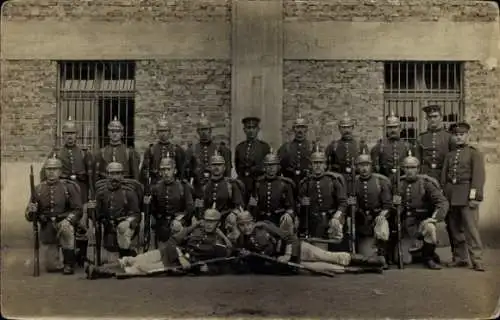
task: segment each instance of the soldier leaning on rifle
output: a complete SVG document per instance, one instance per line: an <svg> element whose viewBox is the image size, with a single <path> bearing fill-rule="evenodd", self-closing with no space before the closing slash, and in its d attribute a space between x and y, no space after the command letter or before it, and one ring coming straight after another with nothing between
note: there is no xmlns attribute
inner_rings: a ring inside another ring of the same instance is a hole
<svg viewBox="0 0 500 320"><path fill-rule="evenodd" d="M301 182L299 189L299 198L303 207L308 207L309 216L301 219L302 229L306 229L312 237L326 237L337 240L339 243L343 238L343 222L345 218L345 213L347 209L346 194L345 184L342 176L338 173L326 172L326 157L324 153L320 152L319 149L311 155L312 167L312 175Z"/></svg>
<svg viewBox="0 0 500 320"><path fill-rule="evenodd" d="M57 158L62 162L61 178L71 180L75 182L79 185L82 205L88 202L89 176L92 178L90 180L93 184L93 158L91 153L81 148L77 145L77 132L76 123L70 118L62 125L62 130L64 142L64 146L58 150L54 149L50 154L57 154ZM80 223L75 226L76 248L76 262L82 267L87 257L87 251L88 243L86 222L88 218L85 210ZM45 171L42 167L40 174L40 181L46 181L46 176Z"/></svg>
<svg viewBox="0 0 500 320"><path fill-rule="evenodd" d="M166 242L170 236L179 232L185 227L191 224L191 218L194 212L194 203L193 199L192 188L186 180L179 180L175 178L176 170L175 162L168 154L161 161L159 168L162 179L152 187L151 202L151 210L155 223L154 229L156 238L159 243Z"/></svg>
<svg viewBox="0 0 500 320"><path fill-rule="evenodd" d="M392 206L391 184L388 178L380 174L372 173L372 162L371 157L367 154L362 154L356 158L356 163L359 174L356 178L355 185L355 190L356 196L350 196L348 199L348 205L356 205L356 236L358 249L361 254L369 256L373 254L373 249L376 248L378 257L386 257L387 243L390 233L387 217Z"/></svg>
<svg viewBox="0 0 500 320"><path fill-rule="evenodd" d="M268 143L258 139L258 134L260 130L260 118L256 117L247 117L242 119L243 129L247 139L237 145L235 151L235 167L238 177L245 185L244 203L247 204L250 196L254 191L253 191L255 180L264 175L263 164L264 157L270 152L270 146Z"/></svg>
<svg viewBox="0 0 500 320"><path fill-rule="evenodd" d="M281 263L293 262L300 263L314 269L322 271L338 271L347 266L358 266L366 268L382 268L383 262L377 257L367 257L360 255L343 252L329 252L304 241L299 241L296 236L285 233L273 224L267 221L256 222L251 214L247 211L243 211L237 213L237 224L239 232L239 237L234 240L234 245L241 255L246 263L247 271L259 273L271 273L283 271L288 271L285 265L285 270L279 265L275 264L273 265L259 259L254 259L249 253L256 253L275 258Z"/></svg>
<svg viewBox="0 0 500 320"><path fill-rule="evenodd" d="M283 176L292 179L295 185L298 185L300 181L308 175L311 169L310 157L312 152L312 148L311 144L307 139L307 133L308 125L306 120L300 116L295 120L293 125L294 139L290 142L285 142L277 151L280 162L280 168ZM297 190L293 190L295 195Z"/></svg>
<svg viewBox="0 0 500 320"><path fill-rule="evenodd" d="M202 114L200 121L198 123L197 130L199 137L199 143L196 144L189 149L186 154L186 178L189 182L193 178L193 186L195 190L195 193L198 198L202 198L203 186L210 180L210 158L216 151L224 157L226 165L224 175L226 177L231 177L232 165L232 161L231 150L222 144L218 145L212 140L212 132L213 124Z"/></svg>
<svg viewBox="0 0 500 320"><path fill-rule="evenodd" d="M142 179L147 179L148 173L151 178L151 184L154 185L161 179L159 167L161 160L167 156L167 154L173 155L176 165L176 177L182 179L186 158L185 151L178 145L171 142L172 134L170 124L164 114L157 124L157 128L158 142L149 146L146 150L144 154L143 164L141 169L142 173Z"/></svg>
<svg viewBox="0 0 500 320"><path fill-rule="evenodd" d="M35 219L39 221L41 229L40 234L41 247L44 253L45 259L45 268L47 272L60 272L62 269L64 274L74 274L73 268L75 263L75 233L74 229L81 219L82 215L82 209L80 192L78 184L69 180L61 180L62 162L58 159L54 157L47 160L44 167L45 170L46 180L35 187L35 202L30 202L26 211L26 219L31 222ZM60 248L62 248L63 260L63 266L60 265Z"/></svg>
<svg viewBox="0 0 500 320"><path fill-rule="evenodd" d="M407 175L401 177L399 196L394 196L394 204L403 206L401 221L403 233L402 237L403 257L404 264L412 263L412 253L416 252L414 244L419 240L423 241L420 251L422 256L423 262L429 269L441 269L439 264L440 260L435 251L437 242L436 225L437 221L443 221L448 211L448 203L441 190L438 181L427 175L419 174L419 159L410 155L404 159L403 166Z"/></svg>
<svg viewBox="0 0 500 320"><path fill-rule="evenodd" d="M224 176L225 168L225 159L217 153L211 157L210 164L211 177L208 183L204 186L203 193L203 199L195 199L195 207L201 209L216 208L222 215L222 230L229 232L235 228L235 217L233 211L244 206L242 189L244 189L243 183L237 180L228 178Z"/></svg>
<svg viewBox="0 0 500 320"><path fill-rule="evenodd" d="M184 228L181 232L171 237L165 245L156 250L152 250L134 257L128 256L121 258L118 262L108 264L98 267L90 265L86 268L86 272L89 279L93 279L106 277L110 277L119 272L124 272L130 274L145 274L153 270L180 265L183 269L187 270L191 269L192 263L220 257L226 257L230 255L232 251L232 244L219 228L220 225L221 215L217 210L209 209L204 212L203 219L195 222L192 226ZM218 272L217 267L209 265L204 265L196 270L190 270L197 272L206 273Z"/></svg>
<svg viewBox="0 0 500 320"><path fill-rule="evenodd" d="M293 181L289 178L278 176L279 168L279 157L271 152L264 158L264 164L265 176L256 182L256 189L254 195L257 197L251 196L248 204L249 210L254 210L256 219L259 221L268 220L281 228L285 233L292 234L295 232L296 220L294 210L295 206L293 193L294 185Z"/></svg>
<svg viewBox="0 0 500 320"><path fill-rule="evenodd" d="M139 167L140 163L140 157L137 151L132 148L127 147L122 141L124 128L120 121L119 122L115 116L114 120L109 123L108 128L108 133L110 141L106 147L100 149L98 153L95 156L95 162L96 180L106 179L107 174L106 172L108 164L114 161L121 163L124 169L124 177L138 180L140 175Z"/></svg>
<svg viewBox="0 0 500 320"><path fill-rule="evenodd" d="M124 169L120 162L111 162L107 167L108 178L96 184L96 201L89 201L88 207L96 210L96 215L99 223L103 224L103 247L109 252L118 252L120 257L132 255L136 254L132 246L133 239L137 236L141 219L140 204L139 195L134 186L129 186L124 179Z"/></svg>
<svg viewBox="0 0 500 320"><path fill-rule="evenodd" d="M483 198L483 191L485 180L485 171L484 158L480 151L468 144L468 134L471 126L465 122L461 122L454 126L453 134L455 149L446 155L443 168L441 180L445 194L449 201L450 205L449 222L455 248L453 260L450 264L451 267L465 267L469 265L469 257L475 270L480 271L485 271L482 261L482 243L478 228L478 216L479 205Z"/></svg>

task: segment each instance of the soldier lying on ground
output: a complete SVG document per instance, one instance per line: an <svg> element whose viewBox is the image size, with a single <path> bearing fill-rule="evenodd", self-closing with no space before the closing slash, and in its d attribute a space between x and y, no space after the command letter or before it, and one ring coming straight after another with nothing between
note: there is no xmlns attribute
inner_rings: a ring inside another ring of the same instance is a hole
<svg viewBox="0 0 500 320"><path fill-rule="evenodd" d="M222 232L219 228L221 219L221 213L214 209L209 209L204 212L203 220L199 220L189 227L184 228L181 232L171 237L165 245L156 250L152 250L134 257L129 256L121 258L118 262L104 265L97 267L89 264L86 268L87 278L92 279L106 277L111 277L117 273L124 272L130 274L146 274L151 271L167 267L180 266L185 270L206 273L217 272L217 267L212 265L205 265L196 270L190 270L193 263L219 257L224 257L229 256L232 250L232 243Z"/></svg>
<svg viewBox="0 0 500 320"><path fill-rule="evenodd" d="M61 161L55 157L47 160L45 164L45 172L46 180L35 187L35 201L30 202L26 211L26 219L31 222L36 218L41 224L40 239L45 257L45 268L47 272L58 272L62 270L64 274L73 274L75 261L75 227L81 219L82 215L82 209L80 191L78 184L69 180L60 180L62 165ZM64 269L60 264L59 248L62 248Z"/></svg>
<svg viewBox="0 0 500 320"><path fill-rule="evenodd" d="M258 273L272 273L284 271L282 267L289 268L285 264L288 262L295 262L316 270L337 272L341 272L345 271L345 267L352 266L360 267L366 271L372 271L375 269L380 272L385 262L378 257L371 258L360 255L343 252L329 252L304 241L299 241L297 237L293 235L285 234L282 230L271 223L266 221L256 222L251 214L247 211L240 211L237 216L237 224L240 234L237 239L232 239L236 248L243 257L243 271L248 271ZM283 264L271 265L262 260L252 257L251 252L260 254L271 257L277 257L277 260Z"/></svg>

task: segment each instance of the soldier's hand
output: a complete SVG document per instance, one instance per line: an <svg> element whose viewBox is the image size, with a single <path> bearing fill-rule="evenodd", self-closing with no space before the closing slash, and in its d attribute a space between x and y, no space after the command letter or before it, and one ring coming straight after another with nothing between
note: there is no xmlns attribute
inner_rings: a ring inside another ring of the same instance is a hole
<svg viewBox="0 0 500 320"><path fill-rule="evenodd" d="M401 205L402 201L402 197L397 195L393 196L393 204L397 206Z"/></svg>
<svg viewBox="0 0 500 320"><path fill-rule="evenodd" d="M203 208L204 206L204 201L201 199L196 199L194 204L196 208Z"/></svg>
<svg viewBox="0 0 500 320"><path fill-rule="evenodd" d="M252 196L253 197L250 197L248 204L249 206L253 206L254 207L258 205L257 199L256 198Z"/></svg>
<svg viewBox="0 0 500 320"><path fill-rule="evenodd" d="M30 213L36 213L38 210L38 203L31 203L28 205L28 209Z"/></svg>
<svg viewBox="0 0 500 320"><path fill-rule="evenodd" d="M96 205L96 201L94 200L89 200L87 203L87 208L90 209L95 209L97 204Z"/></svg>
<svg viewBox="0 0 500 320"><path fill-rule="evenodd" d="M479 201L473 200L469 200L468 206L473 209L475 209L479 207L480 203Z"/></svg>
<svg viewBox="0 0 500 320"><path fill-rule="evenodd" d="M290 255L281 255L283 256L279 256L277 259L279 262L284 263L288 263L290 261L291 257Z"/></svg>
<svg viewBox="0 0 500 320"><path fill-rule="evenodd" d="M144 204L148 205L149 204L151 203L151 198L153 197L149 196L144 196L143 200Z"/></svg>
<svg viewBox="0 0 500 320"><path fill-rule="evenodd" d="M310 198L308 197L303 197L301 201L301 204L304 206L310 206Z"/></svg>
<svg viewBox="0 0 500 320"><path fill-rule="evenodd" d="M348 196L347 203L350 206L356 205L356 197L352 196L350 196L349 198Z"/></svg>

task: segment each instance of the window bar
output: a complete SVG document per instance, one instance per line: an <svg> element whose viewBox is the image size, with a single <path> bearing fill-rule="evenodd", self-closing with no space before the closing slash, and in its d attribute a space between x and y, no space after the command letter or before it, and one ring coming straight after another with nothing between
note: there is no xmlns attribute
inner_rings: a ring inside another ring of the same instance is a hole
<svg viewBox="0 0 500 320"><path fill-rule="evenodd" d="M96 66L96 71L98 75L99 79L99 100L101 112L101 147L105 147L107 140L106 141L107 131L107 126L108 124L104 121L106 118L106 113L104 97L103 93L104 87L103 89L104 81L105 67L103 62L99 62ZM109 135L108 137L108 142L109 140Z"/></svg>
<svg viewBox="0 0 500 320"><path fill-rule="evenodd" d="M129 104L130 100L126 94L125 99L125 122L127 125L127 132L126 130L127 139L126 143L128 147L129 146L131 138L129 135L129 110L130 106ZM127 88L125 86L128 80L128 70L129 66L126 62L123 67L124 67L124 78L122 87L121 91L123 92L127 92ZM121 76L122 74L120 71L119 73L120 77L120 84L122 80Z"/></svg>

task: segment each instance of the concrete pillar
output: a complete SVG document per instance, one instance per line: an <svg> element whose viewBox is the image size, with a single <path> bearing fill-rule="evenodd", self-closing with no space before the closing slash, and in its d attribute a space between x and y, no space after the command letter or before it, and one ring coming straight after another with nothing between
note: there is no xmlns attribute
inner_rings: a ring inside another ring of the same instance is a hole
<svg viewBox="0 0 500 320"><path fill-rule="evenodd" d="M262 119L262 139L268 142L277 149L281 142L283 82L283 7L282 0L233 0L232 5L232 105L231 116L232 120L231 139L231 146L234 150L235 146L244 139L241 122L242 118L249 115L258 116Z"/></svg>

